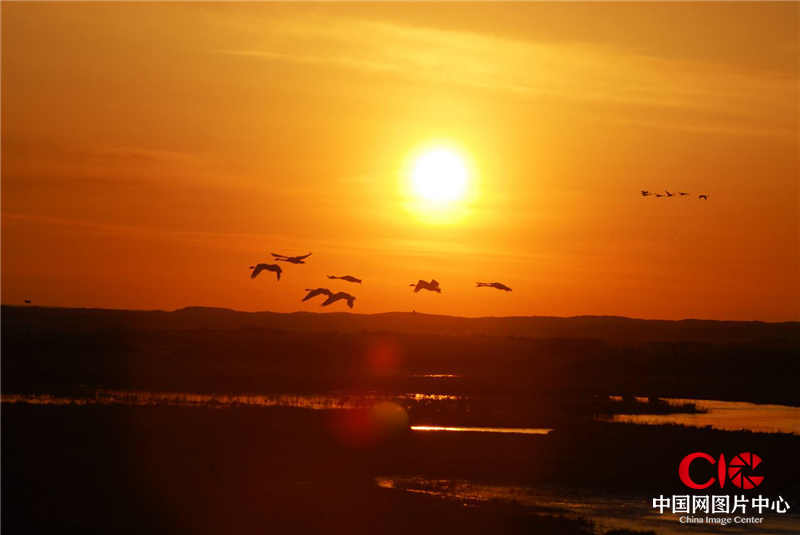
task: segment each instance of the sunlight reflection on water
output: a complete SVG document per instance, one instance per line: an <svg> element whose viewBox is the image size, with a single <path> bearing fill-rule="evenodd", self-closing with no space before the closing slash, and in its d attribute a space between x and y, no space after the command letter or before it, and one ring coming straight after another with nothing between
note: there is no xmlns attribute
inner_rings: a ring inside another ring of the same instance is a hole
<svg viewBox="0 0 800 535"><path fill-rule="evenodd" d="M396 396L363 394L346 395L316 394L207 394L168 392L100 390L86 396L58 396L50 394L3 394L0 399L3 404L58 405L77 405L170 406L224 408L229 407L290 407L322 410L329 409L344 409L367 408L379 402L388 400L429 401L458 400L458 396L441 394L411 393Z"/></svg>
<svg viewBox="0 0 800 535"><path fill-rule="evenodd" d="M414 392L397 395L332 393L328 394L204 394L180 392L166 392L99 390L85 395L61 396L50 394L1 394L0 401L4 404L57 405L72 405L171 406L216 408L239 407L290 407L323 410L368 408L382 401L392 401L402 404L466 400L466 397L448 394ZM656 425L663 424L676 424L697 427L709 426L716 429L732 431L740 430L800 434L800 408L782 405L676 398L662 398L672 405L692 403L706 412L693 414L682 413L666 414L617 414L602 419L606 421ZM415 431L477 431L501 433L534 434L545 434L550 431L538 428L474 427L467 428L428 426L414 426ZM620 398L611 395L611 400Z"/></svg>
<svg viewBox="0 0 800 535"><path fill-rule="evenodd" d="M434 431L457 432L475 432L498 433L521 434L546 435L550 433L553 429L547 428L514 428L492 427L469 427L447 426L433 426L421 425L419 426L411 426L412 431Z"/></svg>
<svg viewBox="0 0 800 535"><path fill-rule="evenodd" d="M378 477L374 479L378 487L405 491L410 493L430 495L465 502L486 502L497 500L518 504L530 508L532 513L564 515L568 517L591 519L599 529L599 533L614 529L643 530L654 530L661 535L683 535L690 533L697 535L718 534L721 528L712 525L680 524L679 515L668 513L661 515L655 513L650 505L650 496L603 496L599 492L544 489L514 485L489 485L454 479L430 479L422 477ZM724 528L725 532L740 534L747 533L794 534L798 519L796 515L773 515L765 518L763 525L729 525Z"/></svg>
<svg viewBox="0 0 800 535"><path fill-rule="evenodd" d="M745 430L756 432L800 434L800 407L794 407L781 405L711 400L675 398L661 398L674 406L693 402L698 409L708 411L703 413L689 414L684 413L666 414L615 414L608 421L653 425L676 424L697 427L711 426L716 429L732 431ZM620 399L613 395L612 399Z"/></svg>

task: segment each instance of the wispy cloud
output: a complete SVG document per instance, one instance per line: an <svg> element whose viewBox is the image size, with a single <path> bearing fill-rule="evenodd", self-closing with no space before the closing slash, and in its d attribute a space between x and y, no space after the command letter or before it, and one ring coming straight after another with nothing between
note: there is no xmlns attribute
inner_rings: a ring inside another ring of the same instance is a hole
<svg viewBox="0 0 800 535"><path fill-rule="evenodd" d="M609 46L574 42L548 42L526 41L479 33L425 28L360 19L317 20L312 17L281 22L270 27L264 45L250 48L217 50L218 53L274 61L353 70L380 75L389 75L409 82L499 92L533 98L544 98L656 108L666 110L684 110L742 118L767 115L772 124L780 125L797 91L797 80L769 73L732 70L728 67L689 60L648 56ZM697 128L714 128L715 117L689 118Z"/></svg>

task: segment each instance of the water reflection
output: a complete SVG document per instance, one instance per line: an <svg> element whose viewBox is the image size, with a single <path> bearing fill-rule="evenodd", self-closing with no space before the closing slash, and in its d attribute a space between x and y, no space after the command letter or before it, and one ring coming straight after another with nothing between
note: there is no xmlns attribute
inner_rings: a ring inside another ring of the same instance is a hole
<svg viewBox="0 0 800 535"><path fill-rule="evenodd" d="M700 535L719 534L719 527L714 525L680 524L678 515L667 513L660 515L653 511L648 496L617 495L603 496L596 492L571 489L541 489L517 485L492 485L454 479L432 479L421 477L377 477L374 482L381 488L401 490L405 492L438 496L459 501L480 503L496 500L516 503L529 509L533 513L590 519L601 533L611 530L652 530L661 535L685 535L689 533ZM724 531L731 533L760 533L778 535L797 533L796 529L797 515L773 515L765 519L762 525L741 525L732 524L725 527Z"/></svg>
<svg viewBox="0 0 800 535"><path fill-rule="evenodd" d="M77 406L96 405L209 407L214 408L241 407L291 407L321 410L334 409L350 409L367 408L384 401L430 401L459 400L459 396L442 394L410 393L395 396L372 394L205 394L178 392L123 391L113 390L99 390L84 396L60 396L49 394L1 394L0 402L11 404L18 403L36 405L73 405Z"/></svg>
<svg viewBox="0 0 800 535"><path fill-rule="evenodd" d="M415 401L450 401L457 400L462 398L458 396L446 394L413 393L408 394L404 394L403 398Z"/></svg>
<svg viewBox="0 0 800 535"><path fill-rule="evenodd" d="M549 428L514 428L492 427L469 427L447 426L431 426L421 425L419 426L411 426L412 431L434 431L457 432L474 432L497 433L545 435L547 435L553 430Z"/></svg>
<svg viewBox="0 0 800 535"><path fill-rule="evenodd" d="M378 403L389 401L404 405L406 409L415 404L424 405L429 402L469 401L467 397L448 394L413 392L396 395L372 393L280 394L204 394L180 392L166 392L99 390L84 395L62 396L47 394L1 394L0 401L4 404L21 403L35 405L75 405L170 406L219 408L236 407L290 407L321 410L369 408ZM710 427L722 430L747 430L755 432L772 432L800 434L800 408L781 405L677 398L663 398L666 402L676 405L691 403L704 412L661 414L616 414L604 419L608 421L642 424L677 424L698 427ZM414 426L415 431L466 431L525 434L546 434L551 430L542 428Z"/></svg>
<svg viewBox="0 0 800 535"><path fill-rule="evenodd" d="M709 426L716 429L732 431L745 430L756 432L772 432L800 434L800 408L781 405L695 399L671 398L662 398L669 403L675 405L694 403L698 409L706 412L688 414L684 413L664 414L618 414L608 418L609 421L656 425L677 424L695 427L704 427ZM621 398L612 395L611 400Z"/></svg>

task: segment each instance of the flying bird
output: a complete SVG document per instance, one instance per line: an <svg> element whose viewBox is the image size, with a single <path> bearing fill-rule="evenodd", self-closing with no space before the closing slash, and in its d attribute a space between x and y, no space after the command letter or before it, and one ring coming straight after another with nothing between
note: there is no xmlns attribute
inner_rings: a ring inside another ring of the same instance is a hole
<svg viewBox="0 0 800 535"><path fill-rule="evenodd" d="M657 193L654 195L658 198L660 198L664 197L664 195L659 193Z"/></svg>
<svg viewBox="0 0 800 535"><path fill-rule="evenodd" d="M280 254L271 253L273 257L275 257L276 261L283 261L295 264L305 264L305 259L312 255L312 252L305 255L299 256L288 256Z"/></svg>
<svg viewBox="0 0 800 535"><path fill-rule="evenodd" d="M344 299L347 301L347 305L351 308L353 308L355 297L345 292L340 292L333 294L329 295L328 299L322 303L322 306L327 306L339 300Z"/></svg>
<svg viewBox="0 0 800 535"><path fill-rule="evenodd" d="M280 280L282 269L279 265L275 264L270 264L260 263L254 266L250 266L250 269L253 270L251 274L251 278L255 278L263 271L270 271L275 272L278 280Z"/></svg>
<svg viewBox="0 0 800 535"><path fill-rule="evenodd" d="M708 200L708 194L701 194L697 196L699 197L698 198L702 200Z"/></svg>
<svg viewBox="0 0 800 535"><path fill-rule="evenodd" d="M329 289L325 288L318 288L314 289L305 289L308 293L301 301L306 301L315 297L319 295L326 295L329 297L333 294Z"/></svg>
<svg viewBox="0 0 800 535"><path fill-rule="evenodd" d="M641 190L641 196L644 197L652 195L648 190Z"/></svg>
<svg viewBox="0 0 800 535"><path fill-rule="evenodd" d="M328 275L329 280L330 279L338 279L347 281L353 283L357 283L361 284L362 280L350 275L340 276Z"/></svg>
<svg viewBox="0 0 800 535"><path fill-rule="evenodd" d="M429 282L422 280L418 280L417 284L412 283L408 285L414 287L414 293L416 293L423 289L436 292L441 294L441 289L438 281L433 279Z"/></svg>
<svg viewBox="0 0 800 535"><path fill-rule="evenodd" d="M486 282L477 282L475 287L491 287L499 290L508 291L512 291L512 289L504 284L497 282L488 283Z"/></svg>
<svg viewBox="0 0 800 535"><path fill-rule="evenodd" d="M679 191L678 194L681 196L685 196L689 194L687 192L683 192Z"/></svg>
<svg viewBox="0 0 800 535"><path fill-rule="evenodd" d="M668 190L664 190L667 197L671 197L675 195L674 194L669 192Z"/></svg>

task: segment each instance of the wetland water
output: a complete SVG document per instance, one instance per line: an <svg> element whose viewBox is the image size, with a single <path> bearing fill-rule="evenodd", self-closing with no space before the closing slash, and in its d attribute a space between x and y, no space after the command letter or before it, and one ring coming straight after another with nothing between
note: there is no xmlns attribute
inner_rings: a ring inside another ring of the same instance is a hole
<svg viewBox="0 0 800 535"><path fill-rule="evenodd" d="M668 513L658 514L651 506L652 495L619 495L589 490L579 491L567 487L512 484L491 484L476 480L432 478L428 476L390 476L375 477L374 482L377 487L407 493L429 495L452 501L475 504L497 502L514 503L538 514L590 519L601 530L621 529L652 530L661 535L689 533L699 535L719 533L720 527L708 524L686 524L680 522L680 515ZM205 394L181 392L99 390L85 395L61 396L50 394L3 394L3 405L71 406L80 408L94 406L149 407L157 413L163 412L158 407L232 408L241 407L291 407L320 410L366 408L387 401L407 406L412 404L458 401L466 398L445 394L412 392L393 396L372 394ZM667 398L667 402L673 404L695 403L696 407L707 412L692 414L620 414L607 418L612 421L646 425L675 423L695 427L710 426L724 431L744 430L800 434L800 408L779 405L759 405L751 403ZM517 434L519 440L549 440L552 429L543 427L511 427L487 423L481 426L414 425L412 421L411 430L420 434L435 433L443 439L456 437L463 432L465 441L482 436L491 441L505 441ZM798 519L796 512L786 515L767 514L762 525L731 524L723 529L730 533L770 533L779 535L795 533ZM463 443L459 438L453 445Z"/></svg>
<svg viewBox="0 0 800 535"><path fill-rule="evenodd" d="M509 485L495 485L472 482L466 480L434 479L419 477L387 477L375 477L376 484L382 488L402 490L409 493L430 495L461 502L466 504L499 501L518 504L541 514L566 516L572 518L590 518L601 531L617 529L640 530L652 530L661 535L679 535L689 533L696 535L719 534L721 529L718 525L681 523L680 515L666 512L662 515L652 508L648 496L619 495L603 496L596 492ZM798 515L775 515L768 511L763 515L764 521L762 525L732 523L723 528L726 533L748 533L786 535L797 533Z"/></svg>
<svg viewBox="0 0 800 535"><path fill-rule="evenodd" d="M746 402L675 398L664 398L664 400L673 405L693 403L697 409L705 412L691 413L651 414L616 414L609 418L610 421L652 425L675 424L697 427L709 426L715 429L730 431L746 430L755 432L800 434L800 407L770 404L758 404Z"/></svg>
<svg viewBox="0 0 800 535"><path fill-rule="evenodd" d="M402 404L455 401L468 399L457 395L434 393L408 393L397 395L363 394L204 394L184 392L167 392L100 390L85 395L63 396L43 393L37 394L3 394L0 399L4 404L63 405L187 406L224 408L237 406L268 407L291 407L322 410L366 408L383 401L392 401ZM675 424L697 427L709 426L715 429L730 431L746 430L756 432L800 434L800 407L732 401L674 398L662 398L671 405L692 403L703 412L660 414L616 414L602 419L609 421L652 425ZM414 431L485 432L533 434L546 434L551 428L495 425L489 422L481 426L441 426L437 425L411 426Z"/></svg>

